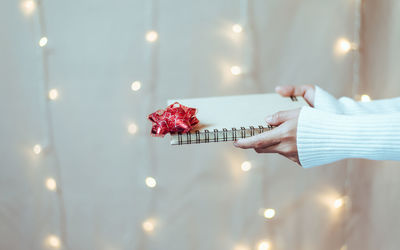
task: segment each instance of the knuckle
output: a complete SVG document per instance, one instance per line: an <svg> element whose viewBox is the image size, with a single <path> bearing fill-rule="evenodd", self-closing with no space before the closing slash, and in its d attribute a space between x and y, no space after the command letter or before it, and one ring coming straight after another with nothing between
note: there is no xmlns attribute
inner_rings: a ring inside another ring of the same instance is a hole
<svg viewBox="0 0 400 250"><path fill-rule="evenodd" d="M281 148L280 151L283 155L287 157L290 151L289 151L287 146L285 146Z"/></svg>
<svg viewBox="0 0 400 250"><path fill-rule="evenodd" d="M283 145L279 150L281 154L285 156L286 157L288 157L290 154L290 147L287 145Z"/></svg>
<svg viewBox="0 0 400 250"><path fill-rule="evenodd" d="M280 119L282 115L281 111L276 113L272 116L272 120L275 122L279 121L279 119Z"/></svg>
<svg viewBox="0 0 400 250"><path fill-rule="evenodd" d="M290 127L289 129L286 122L284 125L283 123L281 134L280 138L281 136L282 141L286 141L286 140L290 139L291 135L290 131Z"/></svg>

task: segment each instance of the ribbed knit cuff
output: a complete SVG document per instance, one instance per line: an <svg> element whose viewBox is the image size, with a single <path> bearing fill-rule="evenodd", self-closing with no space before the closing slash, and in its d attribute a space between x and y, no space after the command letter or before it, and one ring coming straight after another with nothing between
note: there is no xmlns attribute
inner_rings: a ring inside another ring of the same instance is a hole
<svg viewBox="0 0 400 250"><path fill-rule="evenodd" d="M339 113L337 114L343 113L343 111L339 101L333 96L329 93L325 91L318 86L315 86L314 105L315 108L324 111L334 113Z"/></svg>
<svg viewBox="0 0 400 250"><path fill-rule="evenodd" d="M297 132L297 143L299 158L301 165L306 168L322 165L346 158L362 158L378 160L400 160L400 113L367 115L360 115L354 116L334 114L308 107L302 107L299 117Z"/></svg>
<svg viewBox="0 0 400 250"><path fill-rule="evenodd" d="M400 112L400 98L396 98L376 100L367 102L359 102L347 97L341 97L338 101L342 107L343 113L346 114L356 115L363 114L372 114L389 113L393 113Z"/></svg>
<svg viewBox="0 0 400 250"><path fill-rule="evenodd" d="M396 98L376 100L368 102L360 102L355 100L348 97L342 97L337 99L329 93L317 86L315 86L314 107L317 109L324 111L338 114L355 115L366 114L370 114L391 113L400 112L400 97Z"/></svg>

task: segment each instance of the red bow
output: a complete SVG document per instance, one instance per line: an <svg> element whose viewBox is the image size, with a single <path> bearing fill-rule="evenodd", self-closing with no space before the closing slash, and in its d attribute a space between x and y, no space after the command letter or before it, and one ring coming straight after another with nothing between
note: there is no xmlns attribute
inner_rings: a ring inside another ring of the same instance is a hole
<svg viewBox="0 0 400 250"><path fill-rule="evenodd" d="M184 133L189 132L193 127L195 125L199 123L199 120L195 116L197 110L194 108L187 107L176 102L167 107L165 110L159 110L149 115L148 119L153 123L151 133L152 136L160 137L164 137L168 133L178 133L176 132Z"/></svg>

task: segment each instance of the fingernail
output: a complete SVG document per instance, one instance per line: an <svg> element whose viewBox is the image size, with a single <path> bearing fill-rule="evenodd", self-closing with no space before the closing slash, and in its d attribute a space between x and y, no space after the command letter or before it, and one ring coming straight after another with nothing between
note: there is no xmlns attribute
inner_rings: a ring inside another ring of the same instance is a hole
<svg viewBox="0 0 400 250"><path fill-rule="evenodd" d="M268 116L267 118L266 116L266 122L268 123L272 122L272 116Z"/></svg>
<svg viewBox="0 0 400 250"><path fill-rule="evenodd" d="M237 141L234 141L233 143L235 147L238 147L238 145Z"/></svg>
<svg viewBox="0 0 400 250"><path fill-rule="evenodd" d="M282 87L280 86L276 86L275 89L275 91L278 91L282 89Z"/></svg>

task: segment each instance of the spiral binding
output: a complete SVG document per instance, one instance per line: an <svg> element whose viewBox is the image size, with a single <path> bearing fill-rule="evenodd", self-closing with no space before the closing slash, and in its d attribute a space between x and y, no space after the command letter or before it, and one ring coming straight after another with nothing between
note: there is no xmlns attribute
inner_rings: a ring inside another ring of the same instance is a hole
<svg viewBox="0 0 400 250"><path fill-rule="evenodd" d="M270 125L266 126L261 126L261 125L256 128L253 126L248 127L250 128L240 127L240 129L234 128L229 129L223 128L222 131L215 129L211 132L207 129L202 132L198 131L185 133L186 135L179 133L172 136L177 137L177 141L172 140L171 144L175 145L194 144L216 142L220 142L235 141L240 138L244 138L256 135L272 129L275 127ZM195 138L193 141L192 137L194 133Z"/></svg>

